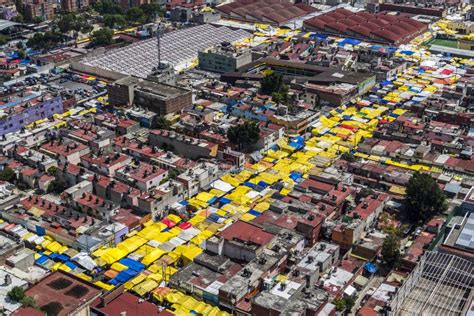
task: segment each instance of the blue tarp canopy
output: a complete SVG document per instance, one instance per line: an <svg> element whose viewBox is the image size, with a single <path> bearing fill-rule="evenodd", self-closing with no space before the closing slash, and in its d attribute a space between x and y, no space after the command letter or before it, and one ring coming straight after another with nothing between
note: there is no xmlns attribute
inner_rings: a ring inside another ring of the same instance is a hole
<svg viewBox="0 0 474 316"><path fill-rule="evenodd" d="M65 262L69 261L70 257L69 259L69 256L62 254L61 254L57 256L57 259L63 262Z"/></svg>
<svg viewBox="0 0 474 316"><path fill-rule="evenodd" d="M69 268L73 270L77 268L77 267L73 262L69 261L68 261L64 263L65 265L69 267Z"/></svg>
<svg viewBox="0 0 474 316"><path fill-rule="evenodd" d="M253 210L248 211L249 214L256 216L260 216L261 214L261 213L257 211L252 209Z"/></svg>
<svg viewBox="0 0 474 316"><path fill-rule="evenodd" d="M263 181L259 181L258 184L258 186L265 188L268 187L269 184Z"/></svg>
<svg viewBox="0 0 474 316"><path fill-rule="evenodd" d="M213 197L207 201L208 204L212 204L219 198L217 197Z"/></svg>
<svg viewBox="0 0 474 316"><path fill-rule="evenodd" d="M109 280L108 284L110 284L116 286L121 283L119 282L121 281L119 281L115 278L110 280Z"/></svg>
<svg viewBox="0 0 474 316"><path fill-rule="evenodd" d="M190 203L188 201L184 200L183 200L178 203L184 206L188 205Z"/></svg>
<svg viewBox="0 0 474 316"><path fill-rule="evenodd" d="M223 205L233 202L230 199L223 197L221 198L220 198L219 202L220 206L224 206Z"/></svg>
<svg viewBox="0 0 474 316"><path fill-rule="evenodd" d="M256 185L250 182L245 181L243 184L248 187L253 188L251 189L255 188Z"/></svg>
<svg viewBox="0 0 474 316"><path fill-rule="evenodd" d="M222 217L219 215L215 213L210 214L207 218L207 219L212 221L214 222L218 222Z"/></svg>
<svg viewBox="0 0 474 316"><path fill-rule="evenodd" d="M387 80L383 80L382 82L381 80L381 85L384 86L391 85L392 83L392 81Z"/></svg>
<svg viewBox="0 0 474 316"><path fill-rule="evenodd" d="M114 279L122 283L126 282L131 279L138 274L138 272L130 269L126 269L128 270L120 271Z"/></svg>
<svg viewBox="0 0 474 316"><path fill-rule="evenodd" d="M375 273L378 269L378 268L375 263L370 262L366 262L364 266L365 270L369 272L370 273Z"/></svg>
<svg viewBox="0 0 474 316"><path fill-rule="evenodd" d="M41 256L34 262L41 265L45 263L49 260L48 256L44 255Z"/></svg>
<svg viewBox="0 0 474 316"><path fill-rule="evenodd" d="M415 54L415 52L406 50L402 50L404 51L400 51L400 53L408 56L413 56L411 55Z"/></svg>
<svg viewBox="0 0 474 316"><path fill-rule="evenodd" d="M349 38L345 38L347 39L344 39L338 43L338 46L352 45L352 46L360 44L361 42L360 40Z"/></svg>
<svg viewBox="0 0 474 316"><path fill-rule="evenodd" d="M299 181L302 177L302 175L300 173L296 172L291 172L289 177L294 181L296 182L300 182Z"/></svg>
<svg viewBox="0 0 474 316"><path fill-rule="evenodd" d="M322 34L314 33L310 35L310 38L314 40L316 39L320 40L324 40L328 38L328 35L324 34Z"/></svg>
<svg viewBox="0 0 474 316"><path fill-rule="evenodd" d="M298 150L302 148L303 148L304 144L304 137L300 136L296 136L296 137L291 138L288 145L297 149Z"/></svg>
<svg viewBox="0 0 474 316"><path fill-rule="evenodd" d="M128 258L124 258L118 261L120 263L126 266L135 271L142 271L145 267L143 264L135 260Z"/></svg>

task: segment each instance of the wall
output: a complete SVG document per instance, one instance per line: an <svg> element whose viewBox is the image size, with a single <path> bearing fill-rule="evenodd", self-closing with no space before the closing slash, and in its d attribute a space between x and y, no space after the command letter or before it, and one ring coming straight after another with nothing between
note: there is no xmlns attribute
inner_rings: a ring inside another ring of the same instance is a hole
<svg viewBox="0 0 474 316"><path fill-rule="evenodd" d="M40 119L52 117L53 114L59 113L63 113L63 107L62 98L58 96L32 106L30 106L23 110L22 112L9 115L0 120L0 136L3 135L21 130L21 128Z"/></svg>

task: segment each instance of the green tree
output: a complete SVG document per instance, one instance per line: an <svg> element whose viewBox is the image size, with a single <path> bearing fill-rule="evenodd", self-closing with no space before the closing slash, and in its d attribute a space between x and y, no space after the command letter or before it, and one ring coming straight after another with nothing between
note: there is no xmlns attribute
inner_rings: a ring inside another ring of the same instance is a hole
<svg viewBox="0 0 474 316"><path fill-rule="evenodd" d="M66 188L67 187L65 182L63 179L59 178L56 178L52 181L51 181L47 189L47 192L50 193L54 193L59 194L63 192Z"/></svg>
<svg viewBox="0 0 474 316"><path fill-rule="evenodd" d="M92 26L88 22L86 18L82 15L79 15L75 13L71 12L66 14L58 15L56 20L55 25L59 32L63 34L68 34L72 32L73 36L76 45L77 47L77 40L80 33L85 29L89 30Z"/></svg>
<svg viewBox="0 0 474 316"><path fill-rule="evenodd" d="M257 122L248 121L242 124L234 126L228 129L227 136L230 142L236 145L241 149L245 146L252 145L257 143L260 137L260 128Z"/></svg>
<svg viewBox="0 0 474 316"><path fill-rule="evenodd" d="M129 24L128 23L124 16L120 14L109 14L104 16L104 24L106 27L113 28L123 28L127 26Z"/></svg>
<svg viewBox="0 0 474 316"><path fill-rule="evenodd" d="M3 34L0 34L0 45L4 45L8 43L9 41L9 37Z"/></svg>
<svg viewBox="0 0 474 316"><path fill-rule="evenodd" d="M140 6L145 16L145 23L149 23L154 22L157 17L161 17L164 16L164 12L160 5L157 3L147 3Z"/></svg>
<svg viewBox="0 0 474 316"><path fill-rule="evenodd" d="M336 307L336 311L340 312L344 314L344 312L350 312L354 306L355 304L355 298L352 296L347 296L343 298L336 298L333 302L333 303Z"/></svg>
<svg viewBox="0 0 474 316"><path fill-rule="evenodd" d="M16 16L11 19L14 22L19 23L23 23L25 22L24 17L21 13L18 13Z"/></svg>
<svg viewBox="0 0 474 316"><path fill-rule="evenodd" d="M342 298L336 298L333 302L333 303L336 307L336 311L341 312L345 311L346 309L346 303L344 299Z"/></svg>
<svg viewBox="0 0 474 316"><path fill-rule="evenodd" d="M400 249L400 241L399 236L395 233L389 233L384 240L381 251L382 261L386 266L393 267L399 264L401 256Z"/></svg>
<svg viewBox="0 0 474 316"><path fill-rule="evenodd" d="M165 117L161 116L156 116L154 120L154 127L158 129L168 129L171 125L171 124Z"/></svg>
<svg viewBox="0 0 474 316"><path fill-rule="evenodd" d="M349 152L345 152L341 155L341 159L345 160L349 162L354 162L356 159L354 155Z"/></svg>
<svg viewBox="0 0 474 316"><path fill-rule="evenodd" d="M8 167L7 167L0 171L0 180L2 181L6 181L12 183L14 182L16 178L16 174L14 170Z"/></svg>
<svg viewBox="0 0 474 316"><path fill-rule="evenodd" d="M95 31L92 34L92 42L91 42L93 46L105 46L109 45L113 43L113 31L109 28L105 27Z"/></svg>
<svg viewBox="0 0 474 316"><path fill-rule="evenodd" d="M20 301L23 307L31 307L37 309L38 307L36 300L33 297L29 296L24 296Z"/></svg>
<svg viewBox="0 0 474 316"><path fill-rule="evenodd" d="M422 220L422 221L426 220L432 216L442 212L446 211L447 207L446 197L434 179L429 174L423 173L415 172L408 182L406 188L405 207L406 213L410 219L415 221Z"/></svg>
<svg viewBox="0 0 474 316"><path fill-rule="evenodd" d="M113 14L121 14L123 13L121 7L115 2L111 0L101 0L94 3L93 7L95 11L102 15Z"/></svg>
<svg viewBox="0 0 474 316"><path fill-rule="evenodd" d="M46 31L48 32L34 34L34 36L27 41L27 46L35 50L39 50L44 51L49 50L57 46L61 41L62 35L56 32L50 31Z"/></svg>
<svg viewBox="0 0 474 316"><path fill-rule="evenodd" d="M55 166L51 166L51 167L47 169L47 173L51 176L56 176L58 172L59 168Z"/></svg>
<svg viewBox="0 0 474 316"><path fill-rule="evenodd" d="M272 72L264 77L261 81L261 85L260 92L267 95L271 95L274 102L279 103L288 103L288 87L283 81L283 76L274 72Z"/></svg>
<svg viewBox="0 0 474 316"><path fill-rule="evenodd" d="M18 51L18 57L21 59L23 59L27 57L26 51L23 49L22 49Z"/></svg>
<svg viewBox="0 0 474 316"><path fill-rule="evenodd" d="M146 18L142 9L138 7L132 7L127 11L126 16L127 20L131 23L142 24L145 22Z"/></svg>
<svg viewBox="0 0 474 316"><path fill-rule="evenodd" d="M16 302L20 302L25 296L25 293L23 288L18 286L14 286L7 294L7 297L11 300Z"/></svg>

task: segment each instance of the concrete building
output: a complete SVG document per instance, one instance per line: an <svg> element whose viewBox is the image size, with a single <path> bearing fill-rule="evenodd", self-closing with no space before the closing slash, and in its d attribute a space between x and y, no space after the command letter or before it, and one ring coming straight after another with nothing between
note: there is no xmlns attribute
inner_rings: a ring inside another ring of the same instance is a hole
<svg viewBox="0 0 474 316"><path fill-rule="evenodd" d="M55 14L54 9L54 2L51 0L28 0L23 4L25 11L25 16L28 20L32 20L36 18L40 18L46 20L50 20L54 19Z"/></svg>
<svg viewBox="0 0 474 316"><path fill-rule="evenodd" d="M252 52L248 49L244 49L233 47L229 42L224 42L219 45L198 52L199 68L205 70L221 73L228 72L232 72L252 62Z"/></svg>
<svg viewBox="0 0 474 316"><path fill-rule="evenodd" d="M63 315L89 315L89 306L95 299L99 297L101 293L101 289L70 274L58 270L52 273L38 283L31 287L25 292L27 296L34 297L40 309L48 314Z"/></svg>
<svg viewBox="0 0 474 316"><path fill-rule="evenodd" d="M28 288L28 282L19 278L10 272L1 267L0 272L0 279L2 283L0 286L0 306L2 306L2 313L8 314L12 313L21 307L21 303L17 302L13 302L9 299L7 295L9 291L16 287L20 287L24 289L24 290Z"/></svg>
<svg viewBox="0 0 474 316"><path fill-rule="evenodd" d="M89 0L61 0L61 7L63 11L70 12L74 12L86 9L89 5Z"/></svg>
<svg viewBox="0 0 474 316"><path fill-rule="evenodd" d="M9 101L2 105L2 110L0 110L0 136L21 130L25 126L41 119L51 118L53 114L59 113L63 113L63 104L61 96L54 97L50 95L41 93L32 92L30 93L18 94L3 96Z"/></svg>
<svg viewBox="0 0 474 316"><path fill-rule="evenodd" d="M200 158L209 158L217 156L218 145L204 140L188 137L184 135L170 131L164 130L151 130L149 136L149 141L151 146L164 147L168 150L172 151L177 154L185 157L189 159L196 160Z"/></svg>
<svg viewBox="0 0 474 316"><path fill-rule="evenodd" d="M186 89L142 79L131 77L125 77L108 86L109 101L111 106L124 105L135 105L146 108L160 115L177 112L187 107L192 105L192 92Z"/></svg>

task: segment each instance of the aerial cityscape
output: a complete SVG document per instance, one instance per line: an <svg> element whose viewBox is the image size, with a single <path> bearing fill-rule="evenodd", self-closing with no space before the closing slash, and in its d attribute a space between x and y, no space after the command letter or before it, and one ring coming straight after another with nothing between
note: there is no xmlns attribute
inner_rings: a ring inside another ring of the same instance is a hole
<svg viewBox="0 0 474 316"><path fill-rule="evenodd" d="M182 315L217 316L421 316L474 316L474 0L0 0L0 315L29 316L159 316Z"/></svg>

